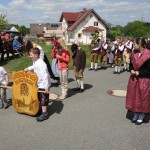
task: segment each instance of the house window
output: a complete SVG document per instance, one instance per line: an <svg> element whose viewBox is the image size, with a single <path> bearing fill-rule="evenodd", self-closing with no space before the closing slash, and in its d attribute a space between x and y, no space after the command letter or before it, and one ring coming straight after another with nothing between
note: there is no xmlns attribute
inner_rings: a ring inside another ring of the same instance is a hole
<svg viewBox="0 0 150 150"><path fill-rule="evenodd" d="M81 38L82 35L80 34L82 33L78 34L78 38Z"/></svg>
<svg viewBox="0 0 150 150"><path fill-rule="evenodd" d="M94 26L98 26L98 22L94 22Z"/></svg>
<svg viewBox="0 0 150 150"><path fill-rule="evenodd" d="M51 24L51 27L58 27L58 24Z"/></svg>

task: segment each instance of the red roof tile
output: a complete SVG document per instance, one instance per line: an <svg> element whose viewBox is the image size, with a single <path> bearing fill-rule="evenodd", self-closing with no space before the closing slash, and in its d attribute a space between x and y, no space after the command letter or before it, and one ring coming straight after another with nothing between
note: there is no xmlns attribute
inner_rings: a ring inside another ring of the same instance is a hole
<svg viewBox="0 0 150 150"><path fill-rule="evenodd" d="M90 31L88 32L93 31L97 31L95 30L100 31L104 31L104 30L99 28L99 27L98 27L91 26L87 27L83 30L81 31L88 31L86 32Z"/></svg>
<svg viewBox="0 0 150 150"><path fill-rule="evenodd" d="M86 10L82 12L82 16L81 14L80 17L79 16L75 23L71 25L68 29L69 30L73 30L85 17L92 12L91 8L90 10Z"/></svg>
<svg viewBox="0 0 150 150"><path fill-rule="evenodd" d="M67 20L65 21L77 21L75 20L79 19L77 18L83 14L80 12L75 13L69 12L64 12L62 13L63 17Z"/></svg>

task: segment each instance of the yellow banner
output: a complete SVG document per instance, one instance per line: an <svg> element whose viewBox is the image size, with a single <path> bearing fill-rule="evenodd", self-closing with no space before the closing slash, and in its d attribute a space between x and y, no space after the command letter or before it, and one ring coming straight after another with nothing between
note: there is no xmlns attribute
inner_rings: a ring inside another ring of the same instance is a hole
<svg viewBox="0 0 150 150"><path fill-rule="evenodd" d="M36 74L32 72L20 71L16 71L18 72L13 72L12 75L13 84L12 89L12 102L14 109L15 107L16 112L21 113L27 114L32 116L37 114L39 110L39 103L37 93L38 93L38 89L36 84L38 79Z"/></svg>

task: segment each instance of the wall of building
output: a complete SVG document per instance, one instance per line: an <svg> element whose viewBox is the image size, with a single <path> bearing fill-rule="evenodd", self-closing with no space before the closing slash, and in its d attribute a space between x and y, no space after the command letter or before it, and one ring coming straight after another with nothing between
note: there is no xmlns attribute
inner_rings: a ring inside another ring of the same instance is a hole
<svg viewBox="0 0 150 150"><path fill-rule="evenodd" d="M103 22L102 24L92 12L91 14L86 17L73 31L69 31L68 33L68 37L67 42L70 42L70 39L72 42L74 38L74 41L79 42L83 42L85 44L89 44L91 42L92 38L92 34L94 34L94 30L93 32L83 32L83 31L86 27L93 26L94 26L94 21L95 22L98 22L98 26L96 26L94 27L99 27L99 28L104 30L103 32L102 30L102 35L104 38L105 40L106 38L106 29L104 25L103 26ZM80 37L79 38L79 33L82 36Z"/></svg>

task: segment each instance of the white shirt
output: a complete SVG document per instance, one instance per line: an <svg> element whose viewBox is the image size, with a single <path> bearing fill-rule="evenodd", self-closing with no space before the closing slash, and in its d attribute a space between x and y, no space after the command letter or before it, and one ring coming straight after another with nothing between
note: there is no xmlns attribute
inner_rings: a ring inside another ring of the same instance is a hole
<svg viewBox="0 0 150 150"><path fill-rule="evenodd" d="M2 67L0 67L0 84L6 85L5 75L7 74L6 70Z"/></svg>
<svg viewBox="0 0 150 150"><path fill-rule="evenodd" d="M100 49L102 45L101 39L98 44L98 47L97 47L93 49L92 50L96 51Z"/></svg>
<svg viewBox="0 0 150 150"><path fill-rule="evenodd" d="M107 43L103 43L102 46L102 47L105 51L106 49L107 51L108 45Z"/></svg>
<svg viewBox="0 0 150 150"><path fill-rule="evenodd" d="M124 49L124 45L119 45L118 48L118 50L123 51Z"/></svg>
<svg viewBox="0 0 150 150"><path fill-rule="evenodd" d="M51 85L50 78L47 67L45 63L42 59L39 58L38 60L34 61L33 60L33 65L27 68L29 70L34 70L34 71L37 75L38 76L38 80L37 84L38 88L45 89L45 90L49 89Z"/></svg>
<svg viewBox="0 0 150 150"><path fill-rule="evenodd" d="M132 48L133 42L132 41L128 41L125 43L125 47L131 50Z"/></svg>
<svg viewBox="0 0 150 150"><path fill-rule="evenodd" d="M107 43L103 43L100 51L102 52L102 49L106 51L108 46Z"/></svg>

